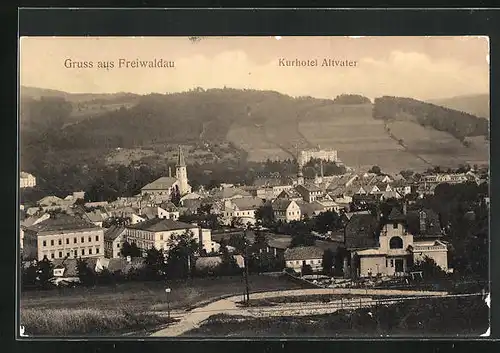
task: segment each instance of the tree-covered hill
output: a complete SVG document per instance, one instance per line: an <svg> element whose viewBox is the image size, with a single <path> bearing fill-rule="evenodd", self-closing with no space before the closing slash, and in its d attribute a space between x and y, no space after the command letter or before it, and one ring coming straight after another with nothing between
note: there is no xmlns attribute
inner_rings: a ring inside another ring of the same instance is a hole
<svg viewBox="0 0 500 353"><path fill-rule="evenodd" d="M489 132L489 123L487 119L478 117L471 114L462 112L409 98L383 96L385 97L376 98L374 103L373 118L389 121L399 120L415 122L425 127L431 127L436 130L449 133L462 142L466 137L483 136L488 136Z"/></svg>
<svg viewBox="0 0 500 353"><path fill-rule="evenodd" d="M441 99L431 100L428 102L441 106L460 111L475 115L479 117L490 118L490 99L489 94L477 94L475 95L468 95L458 96L447 98Z"/></svg>

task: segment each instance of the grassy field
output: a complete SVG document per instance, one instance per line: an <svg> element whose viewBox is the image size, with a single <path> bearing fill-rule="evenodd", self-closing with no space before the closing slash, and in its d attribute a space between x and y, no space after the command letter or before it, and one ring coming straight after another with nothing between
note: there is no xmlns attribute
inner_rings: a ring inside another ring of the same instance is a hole
<svg viewBox="0 0 500 353"><path fill-rule="evenodd" d="M124 307L118 310L78 309L28 309L21 311L21 323L26 329L26 334L30 336L101 336L103 335L112 336L124 334L145 332L163 325L167 325L174 320L154 314L148 313L137 313L129 310Z"/></svg>
<svg viewBox="0 0 500 353"><path fill-rule="evenodd" d="M245 302L245 305L253 307L269 307L276 306L281 304L294 303L328 303L332 301L345 300L349 300L355 298L363 298L363 297L375 299L388 299L392 296L361 295L339 294L323 294L321 295L303 295L293 296L279 297L275 297L260 299L250 299L247 305ZM239 303L243 305L243 302Z"/></svg>
<svg viewBox="0 0 500 353"><path fill-rule="evenodd" d="M409 301L404 303L367 309L347 310L340 310L332 314L303 317L285 317L251 318L221 314L212 316L204 325L183 335L188 337L326 337L370 336L374 337L387 336L404 336L419 337L426 336L437 337L478 336L486 332L488 325L489 309L482 299L478 298L462 298L432 299Z"/></svg>
<svg viewBox="0 0 500 353"><path fill-rule="evenodd" d="M70 326L73 334L85 334L91 331L96 334L100 334L117 329L134 331L138 327L163 324L165 319L159 318L151 313L155 311L166 311L168 306L165 291L166 286L172 289L169 295L170 306L171 310L182 310L191 308L227 295L243 294L245 289L243 278L239 277L199 278L184 281L152 282L130 282L90 288L81 287L42 291L25 291L21 293L21 321L28 331L35 332L55 334L64 330L65 321ZM250 291L256 291L294 289L300 289L303 285L291 281L286 277L249 276ZM116 316L117 323L108 323L108 318ZM59 328L50 331L51 324ZM123 317L124 313L129 313L131 317ZM40 316L45 319L39 321Z"/></svg>

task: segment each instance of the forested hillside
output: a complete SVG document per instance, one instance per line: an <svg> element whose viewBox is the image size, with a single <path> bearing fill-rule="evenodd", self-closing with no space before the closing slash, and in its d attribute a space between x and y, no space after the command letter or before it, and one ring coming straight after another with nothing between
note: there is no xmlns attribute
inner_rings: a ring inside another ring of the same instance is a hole
<svg viewBox="0 0 500 353"><path fill-rule="evenodd" d="M413 121L425 127L431 127L436 130L449 133L460 141L464 141L466 137L483 136L487 137L489 134L489 123L487 119L478 117L468 113L458 111L409 98L393 97L386 96L375 99L373 117L376 119L380 119L388 121Z"/></svg>

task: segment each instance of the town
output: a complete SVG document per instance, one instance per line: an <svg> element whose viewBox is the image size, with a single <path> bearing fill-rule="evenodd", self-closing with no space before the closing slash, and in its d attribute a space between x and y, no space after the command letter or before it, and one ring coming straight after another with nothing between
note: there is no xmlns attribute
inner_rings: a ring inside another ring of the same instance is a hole
<svg viewBox="0 0 500 353"><path fill-rule="evenodd" d="M350 167L345 174L324 175L324 163L341 163L335 150L317 150L299 151L296 177L282 177L275 173L257 178L252 185L235 185L223 183L207 191L202 184L196 191L190 186L188 168L182 147L178 147L175 170L143 186L139 194L132 197L120 197L113 201L86 202L84 191L76 191L64 198L48 194L33 205L21 205L20 234L23 288L55 288L81 286L100 286L117 281L166 281L209 277L240 276L246 280L245 294L250 301L253 275L282 274L319 288L431 288L449 278L442 290L473 279L474 287L484 289L487 276L487 230L489 201L488 186L488 168L464 166L455 171L442 172L439 167L421 174L406 170L394 175L385 174L377 165L366 171L355 171ZM22 172L20 180L21 189L36 187L36 176ZM312 161L317 162L320 171L311 178L304 177L303 166Z"/></svg>

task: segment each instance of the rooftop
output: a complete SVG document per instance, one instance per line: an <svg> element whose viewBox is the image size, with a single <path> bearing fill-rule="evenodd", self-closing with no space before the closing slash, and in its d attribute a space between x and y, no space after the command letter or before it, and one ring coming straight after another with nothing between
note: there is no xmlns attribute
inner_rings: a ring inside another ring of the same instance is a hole
<svg viewBox="0 0 500 353"><path fill-rule="evenodd" d="M177 180L176 178L168 177L160 177L160 178L148 184L141 189L142 190L169 190Z"/></svg>
<svg viewBox="0 0 500 353"><path fill-rule="evenodd" d="M128 226L128 228L148 231L155 232L178 230L180 230L197 228L197 226L190 224L169 219L165 219L155 218L156 219L147 220L143 222L133 225Z"/></svg>
<svg viewBox="0 0 500 353"><path fill-rule="evenodd" d="M122 226L113 226L109 228L104 232L104 239L107 240L112 241L114 240L124 232L126 228Z"/></svg>
<svg viewBox="0 0 500 353"><path fill-rule="evenodd" d="M284 255L285 261L301 260L318 259L322 259L324 251L320 248L316 246L309 246L305 247L300 247L290 248L285 251Z"/></svg>
<svg viewBox="0 0 500 353"><path fill-rule="evenodd" d="M100 229L90 222L83 219L65 214L56 214L45 220L30 227L28 229L38 233L49 232L54 232L74 230L93 229Z"/></svg>

